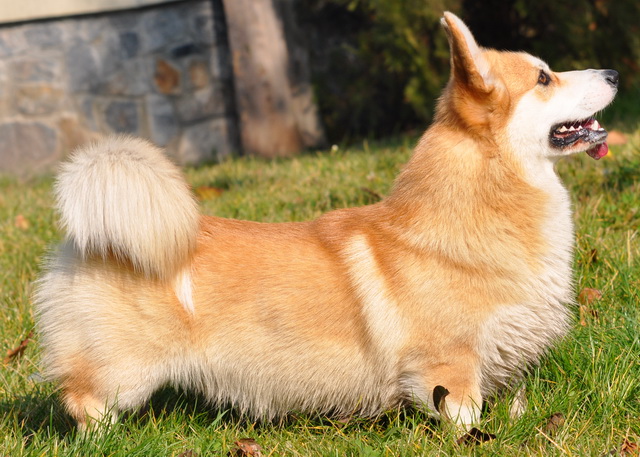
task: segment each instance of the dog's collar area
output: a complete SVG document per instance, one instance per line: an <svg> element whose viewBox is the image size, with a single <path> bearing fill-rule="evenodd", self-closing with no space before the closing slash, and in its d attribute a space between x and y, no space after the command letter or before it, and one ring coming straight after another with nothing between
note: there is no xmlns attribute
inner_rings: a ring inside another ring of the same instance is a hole
<svg viewBox="0 0 640 457"><path fill-rule="evenodd" d="M563 123L557 124L551 129L550 136L550 141L553 146L559 148L564 149L574 145L580 141L596 145L588 149L587 152L592 158L598 159L607 154L608 148L605 142L608 135L606 131L593 116L584 120L570 121Z"/></svg>

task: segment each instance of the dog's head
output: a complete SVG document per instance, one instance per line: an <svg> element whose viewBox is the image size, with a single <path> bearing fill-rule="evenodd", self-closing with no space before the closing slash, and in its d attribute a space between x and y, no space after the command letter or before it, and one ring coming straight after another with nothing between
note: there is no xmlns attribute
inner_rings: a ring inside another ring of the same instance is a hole
<svg viewBox="0 0 640 457"><path fill-rule="evenodd" d="M618 75L615 70L591 70L563 72L553 72L544 61L525 53L503 52L480 47L465 24L456 16L447 12L441 21L450 42L452 68L450 81L438 108L436 119L453 124L501 148L506 144L513 153L526 160L536 157L543 157L553 160L561 156L584 151L597 160L607 154L607 133L593 116L612 101L617 91Z"/></svg>

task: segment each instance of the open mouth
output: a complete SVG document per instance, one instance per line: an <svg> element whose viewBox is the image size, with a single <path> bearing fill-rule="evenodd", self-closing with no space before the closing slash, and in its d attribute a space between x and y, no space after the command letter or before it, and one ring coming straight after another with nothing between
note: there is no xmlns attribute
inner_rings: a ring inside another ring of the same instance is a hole
<svg viewBox="0 0 640 457"><path fill-rule="evenodd" d="M608 135L606 130L602 128L595 118L591 117L583 120L574 121L558 124L552 127L550 135L550 140L553 146L557 148L564 149L578 145L583 142L586 145L593 145L586 150L588 155L597 160L605 156L608 151L608 147L605 141Z"/></svg>

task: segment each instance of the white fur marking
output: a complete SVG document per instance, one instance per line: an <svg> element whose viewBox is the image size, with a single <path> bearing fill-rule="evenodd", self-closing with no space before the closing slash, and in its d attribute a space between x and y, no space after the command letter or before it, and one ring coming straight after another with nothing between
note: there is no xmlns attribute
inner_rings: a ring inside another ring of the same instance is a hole
<svg viewBox="0 0 640 457"><path fill-rule="evenodd" d="M363 306L363 313L366 319L367 325L375 340L387 354L395 354L405 340L401 337L405 334L402 319L396 308L385 287L385 281L375 262L375 258L364 236L358 236L352 240L346 252L350 275Z"/></svg>
<svg viewBox="0 0 640 457"><path fill-rule="evenodd" d="M185 268L178 273L174 282L174 288L176 296L187 312L191 314L195 314L195 308L193 298L191 276L190 272Z"/></svg>

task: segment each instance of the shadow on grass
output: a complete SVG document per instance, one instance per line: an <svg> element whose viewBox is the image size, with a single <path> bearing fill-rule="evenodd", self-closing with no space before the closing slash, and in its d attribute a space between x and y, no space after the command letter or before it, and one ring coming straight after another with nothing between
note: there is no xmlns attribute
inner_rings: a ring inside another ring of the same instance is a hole
<svg viewBox="0 0 640 457"><path fill-rule="evenodd" d="M14 423L20 430L27 443L35 435L45 432L49 435L64 438L75 432L76 428L74 420L65 412L57 394L44 394L36 390L26 395L15 397L9 401L4 400L0 401L0 416Z"/></svg>
<svg viewBox="0 0 640 457"><path fill-rule="evenodd" d="M275 429L288 429L294 432L298 430L303 434L324 434L338 429L341 435L350 435L365 432L374 432L381 437L389 437L403 430L415 430L419 428L422 434L433 435L439 427L438 423L419 410L409 407L403 407L388 411L375 417L365 418L355 416L341 419L322 414L292 413L280 419L274 420L256 420L232 408L223 408L211 406L203 396L179 391L172 388L164 388L153 395L151 399L138 410L125 412L119 417L119 423L126 428L143 429L149 423L160 423L165 420L169 422L183 422L206 428L235 429L240 433L260 433ZM74 419L66 413L57 393L45 393L36 389L30 394L14 398L10 401L0 400L0 416L15 424L16 433L23 435L24 444L28 446L37 437L56 438L61 441L72 442L79 436ZM119 436L120 431L112 430Z"/></svg>
<svg viewBox="0 0 640 457"><path fill-rule="evenodd" d="M430 430L431 434L439 429L438 421L429 417L425 412L410 406L401 407L381 413L373 417L361 417L357 415L346 417L338 417L330 413L310 413L292 412L283 417L274 419L257 419L241 412L230 405L220 406L213 406L203 396L170 388L166 388L157 392L143 408L126 416L128 421L140 425L150 420L159 421L176 415L186 421L196 420L203 427L224 427L228 426L242 430L261 431L271 429L288 429L304 428L309 432L321 434L328 429L338 429L345 434L357 433L366 430L375 430L384 435L400 427L407 429L420 428Z"/></svg>

